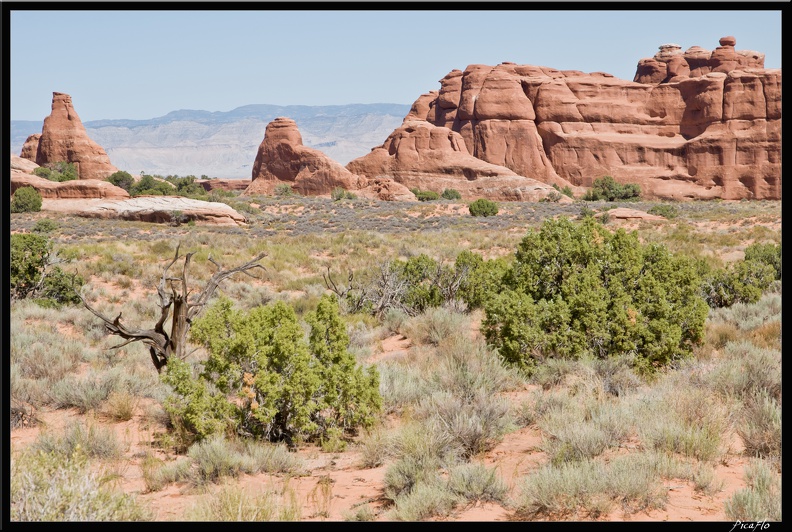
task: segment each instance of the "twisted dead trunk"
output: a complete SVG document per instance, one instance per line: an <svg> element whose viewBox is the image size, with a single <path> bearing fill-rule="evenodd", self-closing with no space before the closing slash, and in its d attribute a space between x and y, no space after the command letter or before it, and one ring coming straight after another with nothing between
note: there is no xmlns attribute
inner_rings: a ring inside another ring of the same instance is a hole
<svg viewBox="0 0 792 532"><path fill-rule="evenodd" d="M193 252L180 257L178 245L174 257L164 269L157 288L159 299L160 317L152 329L140 329L127 326L121 323L122 312L112 320L90 305L81 293L77 293L85 307L104 322L106 331L127 341L110 348L114 349L139 341L148 346L152 361L158 372L167 364L169 359L174 356L183 360L187 355L186 350L187 338L192 321L203 309L221 282L233 274L242 273L254 277L248 270L265 267L257 263L267 254L263 252L253 259L235 268L225 270L209 256L209 261L218 268L201 291L191 298L188 283L188 268ZM180 277L168 277L168 271L181 257L184 261ZM172 311L170 333L165 331L165 324Z"/></svg>

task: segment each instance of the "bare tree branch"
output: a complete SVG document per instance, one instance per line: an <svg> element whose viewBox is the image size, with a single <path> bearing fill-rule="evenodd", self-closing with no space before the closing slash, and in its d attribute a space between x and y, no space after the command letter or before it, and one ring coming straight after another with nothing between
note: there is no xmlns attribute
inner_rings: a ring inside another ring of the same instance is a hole
<svg viewBox="0 0 792 532"><path fill-rule="evenodd" d="M210 259L218 268L201 291L190 302L188 299L193 290L189 288L188 270L194 251L183 256L182 277L169 277L166 272L180 259L178 244L173 258L165 267L156 289L159 297L158 305L161 309L160 316L153 329L140 329L127 326L121 323L121 312L114 320L108 317L89 304L85 297L76 288L75 291L85 307L104 322L105 327L111 334L119 336L127 341L113 347L114 349L139 341L148 346L153 364L159 372L167 363L168 359L173 356L183 359L193 352L186 353L187 336L193 319L205 306L223 280L236 273L244 273L253 277L248 271L257 267L267 271L258 261L267 255L263 251L253 259L235 268L223 270L217 262ZM172 314L170 335L165 332L164 324Z"/></svg>

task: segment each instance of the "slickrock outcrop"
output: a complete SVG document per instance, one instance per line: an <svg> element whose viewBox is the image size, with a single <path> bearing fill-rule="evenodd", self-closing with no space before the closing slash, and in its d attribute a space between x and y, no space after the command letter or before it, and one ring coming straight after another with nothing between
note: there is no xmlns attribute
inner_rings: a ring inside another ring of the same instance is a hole
<svg viewBox="0 0 792 532"><path fill-rule="evenodd" d="M112 199L124 199L129 198L129 194L125 190L106 181L91 179L56 182L52 181L14 169L11 169L11 195L20 187L28 186L37 190L43 199L91 199L95 198Z"/></svg>
<svg viewBox="0 0 792 532"><path fill-rule="evenodd" d="M206 191L218 190L233 191L244 191L251 184L251 180L245 179L209 179L205 180L197 178L196 183L200 184Z"/></svg>
<svg viewBox="0 0 792 532"><path fill-rule="evenodd" d="M111 162L104 149L88 137L87 133L73 106L70 95L53 91L52 109L51 114L45 118L41 134L38 139L34 159L31 152L36 142L36 135L29 136L20 156L32 160L40 166L56 162L69 162L75 164L80 179L104 179L118 170Z"/></svg>
<svg viewBox="0 0 792 532"><path fill-rule="evenodd" d="M467 150L465 141L460 134L446 127L436 126L425 121L405 119L401 127L392 133L382 146L373 149L370 154L352 161L346 166L351 172L364 175L385 175L410 188L418 188L442 193L444 189L457 189L466 201L484 197L497 200L514 200L535 201L557 192L550 185L521 176L505 167L483 161L471 155ZM420 98L413 109L420 104Z"/></svg>
<svg viewBox="0 0 792 532"><path fill-rule="evenodd" d="M301 135L294 120L283 117L278 117L267 125L264 138L260 145L252 170L252 181L243 194L247 195L260 194L272 194L277 186L284 183L289 185L297 192L304 195L330 195L334 188L340 187L358 194L363 197L386 200L396 198L415 199L414 195L407 189L397 183L387 183L385 179L373 180L353 173L318 150L304 146Z"/></svg>
<svg viewBox="0 0 792 532"><path fill-rule="evenodd" d="M42 201L42 210L67 213L90 218L117 219L155 223L171 223L178 212L182 221L193 221L210 225L241 226L247 224L244 216L226 204L217 202L209 202L176 196L143 196L134 198L111 200L46 200Z"/></svg>
<svg viewBox="0 0 792 532"><path fill-rule="evenodd" d="M382 146L346 165L350 171L367 176L384 175L418 188L437 190L460 173L471 183L482 179L473 159L509 169L513 174L560 186L589 187L595 179L611 174L619 183L638 183L645 198L686 199L781 199L781 70L764 68L763 53L735 50L736 39L726 36L712 53L696 46L683 53L679 45L664 45L653 58L640 61L634 81L622 80L601 72L562 71L546 67L505 63L496 66L470 65L464 71L453 70L440 81L440 89L419 96L403 123ZM437 162L440 143L451 156L455 163ZM432 184L444 178L443 185Z"/></svg>
<svg viewBox="0 0 792 532"><path fill-rule="evenodd" d="M13 155L12 154L10 160L12 170L18 170L25 173L32 174L39 166L34 162L24 158Z"/></svg>

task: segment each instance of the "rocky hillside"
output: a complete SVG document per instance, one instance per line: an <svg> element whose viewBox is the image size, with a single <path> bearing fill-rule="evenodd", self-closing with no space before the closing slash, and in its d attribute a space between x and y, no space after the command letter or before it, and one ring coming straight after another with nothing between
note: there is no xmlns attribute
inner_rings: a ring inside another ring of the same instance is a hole
<svg viewBox="0 0 792 532"><path fill-rule="evenodd" d="M116 167L134 173L144 170L149 173L188 175L250 179L254 160L268 123L278 116L287 116L297 121L306 146L318 149L342 164L368 153L372 147L380 144L402 121L411 106L396 104L351 104L334 106L294 106L248 105L226 112L187 110L174 111L164 116L146 120L109 120L87 121L83 123L90 138L103 147ZM11 121L11 153L18 156L28 135L42 132L42 121Z"/></svg>

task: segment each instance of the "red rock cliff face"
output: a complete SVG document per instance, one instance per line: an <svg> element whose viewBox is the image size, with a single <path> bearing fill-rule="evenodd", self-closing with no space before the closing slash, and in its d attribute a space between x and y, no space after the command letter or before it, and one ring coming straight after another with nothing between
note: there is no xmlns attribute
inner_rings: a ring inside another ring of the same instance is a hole
<svg viewBox="0 0 792 532"><path fill-rule="evenodd" d="M89 138L83 125L72 104L71 97L67 94L54 92L53 97L51 114L45 118L41 134L38 140L34 162L41 166L51 163L63 161L73 163L77 167L79 179L104 179L119 170L111 162L104 149ZM21 157L30 158L30 149L27 144L35 145L35 139L30 137L23 148Z"/></svg>
<svg viewBox="0 0 792 532"><path fill-rule="evenodd" d="M640 60L634 81L621 80L605 73L587 73L508 63L493 66L469 65L464 71L454 70L440 81L440 90L420 96L405 120L412 127L442 128L459 135L470 157L546 183L588 188L596 178L611 174L620 183L639 183L646 198L781 199L781 162L780 157L781 69L764 69L764 56L756 52L735 50L736 39L726 36L712 53L696 46L683 53L677 45L664 45L653 58ZM386 158L380 150L393 151L394 138L346 166L362 175L403 173L408 167L397 163L398 153ZM429 142L411 148L417 153L408 164L415 182L423 171L428 184L437 173L428 166L424 172L419 159L433 150Z"/></svg>
<svg viewBox="0 0 792 532"><path fill-rule="evenodd" d="M355 174L320 151L303 145L301 135L294 120L284 117L278 117L267 125L264 138L259 147L252 171L252 180L243 194L272 194L279 184L288 184L296 191L304 195L330 195L333 190L338 187L353 191L366 198L386 200L414 200L415 196L404 186L387 179L368 178Z"/></svg>

